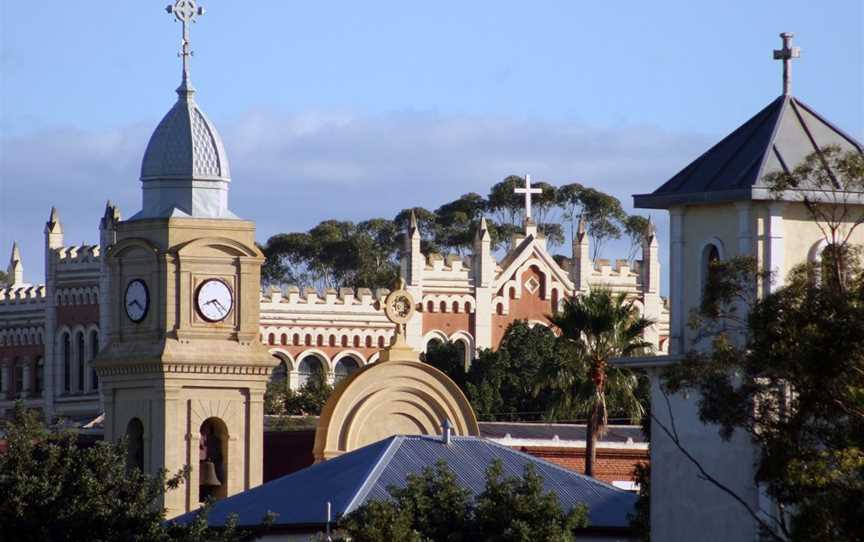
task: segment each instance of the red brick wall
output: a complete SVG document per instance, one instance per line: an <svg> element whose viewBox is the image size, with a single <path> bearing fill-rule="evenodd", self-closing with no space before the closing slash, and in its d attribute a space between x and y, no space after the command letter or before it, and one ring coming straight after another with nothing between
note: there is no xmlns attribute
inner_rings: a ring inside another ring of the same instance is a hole
<svg viewBox="0 0 864 542"><path fill-rule="evenodd" d="M633 471L637 463L649 463L649 450L628 450L599 448L597 452L597 460L595 464L595 477L605 482L633 480ZM585 463L585 448L539 447L531 447L521 446L514 449L551 462L575 472L584 473Z"/></svg>
<svg viewBox="0 0 864 542"><path fill-rule="evenodd" d="M424 335L433 330L438 330L443 332L449 336L458 331L473 332L472 325L472 316L470 313L460 312L456 313L450 312L444 313L427 311L422 314L423 326L423 333Z"/></svg>
<svg viewBox="0 0 864 542"><path fill-rule="evenodd" d="M65 325L71 328L79 324L86 326L90 324L97 324L99 321L99 308L98 304L88 304L86 305L70 305L57 307L57 327Z"/></svg>
<svg viewBox="0 0 864 542"><path fill-rule="evenodd" d="M516 320L533 320L547 322L546 316L552 312L552 304L550 299L544 299L542 295L545 287L545 277L533 266L521 274L521 297L517 299L510 299L509 306L509 314L505 315L494 314L492 318L492 341L493 349L497 349L509 325ZM531 294L524 285L533 275L540 284L535 294ZM507 295L508 293L505 289L502 294Z"/></svg>

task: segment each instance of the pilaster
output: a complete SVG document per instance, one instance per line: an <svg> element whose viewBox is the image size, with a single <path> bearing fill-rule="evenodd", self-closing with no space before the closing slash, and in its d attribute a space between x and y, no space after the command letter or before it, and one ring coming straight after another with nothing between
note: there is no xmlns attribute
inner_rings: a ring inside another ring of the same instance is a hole
<svg viewBox="0 0 864 542"><path fill-rule="evenodd" d="M683 340L685 328L684 301L685 274L684 263L684 221L685 209L681 207L671 207L670 211L670 259L671 263L670 276L670 301L671 305L670 316L670 345L669 352L673 355L683 353Z"/></svg>
<svg viewBox="0 0 864 542"><path fill-rule="evenodd" d="M784 285L786 269L784 259L784 252L785 248L784 237L785 231L783 213L786 204L782 202L773 202L768 205L766 221L766 253L765 266L771 273L771 279L763 284L764 293L768 295Z"/></svg>

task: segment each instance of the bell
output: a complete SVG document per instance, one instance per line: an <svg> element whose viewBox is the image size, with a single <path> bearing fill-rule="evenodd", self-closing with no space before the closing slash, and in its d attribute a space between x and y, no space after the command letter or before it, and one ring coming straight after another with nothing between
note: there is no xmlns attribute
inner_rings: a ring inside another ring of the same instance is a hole
<svg viewBox="0 0 864 542"><path fill-rule="evenodd" d="M216 475L215 465L212 461L204 460L199 462L199 485L206 487L218 487L222 485Z"/></svg>

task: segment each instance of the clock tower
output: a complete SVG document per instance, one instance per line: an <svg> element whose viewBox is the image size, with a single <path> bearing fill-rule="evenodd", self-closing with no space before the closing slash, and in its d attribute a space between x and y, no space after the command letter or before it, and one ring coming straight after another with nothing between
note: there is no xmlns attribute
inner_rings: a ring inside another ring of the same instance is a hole
<svg viewBox="0 0 864 542"><path fill-rule="evenodd" d="M95 364L102 381L106 439L128 438L129 462L152 474L165 467L170 475L187 465L192 468L187 482L164 496L168 518L197 508L206 497L222 498L262 483L263 395L274 360L259 340L260 268L264 258L255 245L255 224L240 219L228 210L229 164L219 133L197 104L189 75L189 25L204 12L193 0L179 0L167 9L183 26L183 74L177 101L158 125L148 144L141 167L142 210L117 226L116 242L108 253L110 284L110 335Z"/></svg>

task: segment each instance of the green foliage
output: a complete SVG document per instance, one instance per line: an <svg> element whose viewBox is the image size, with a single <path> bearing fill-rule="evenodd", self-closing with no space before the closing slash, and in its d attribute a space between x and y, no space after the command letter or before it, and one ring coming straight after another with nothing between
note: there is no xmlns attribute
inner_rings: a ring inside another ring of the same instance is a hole
<svg viewBox="0 0 864 542"><path fill-rule="evenodd" d="M77 540L106 541L175 541L194 542L208 540L225 541L242 539L245 535L237 532L233 520L222 529L214 530L207 526L207 508L191 526L166 525L163 511L154 506L167 488L176 488L185 481L186 471L181 472L167 480L164 471L155 476L150 476L126 465L126 447L124 442L100 442L85 448L77 447L75 434L67 432L51 432L41 423L36 412L27 410L18 402L11 418L0 425L7 443L7 451L0 455L0 491L3 495L0 505L0 539L28 541Z"/></svg>
<svg viewBox="0 0 864 542"><path fill-rule="evenodd" d="M266 415L314 416L320 415L322 408L333 391L333 387L327 383L327 379L323 370L310 375L305 385L295 392L288 387L287 380L269 382L264 397L264 409Z"/></svg>
<svg viewBox="0 0 864 542"><path fill-rule="evenodd" d="M588 445L586 461L586 475L592 475L596 454L596 439L605 434L608 423L609 402L637 421L645 410L639 396L639 376L629 369L609 364L610 359L641 354L649 350L652 345L643 339L643 333L653 323L638 314L632 299L628 300L625 293L613 294L610 290L592 289L587 295L576 296L566 300L562 311L550 317L551 323L560 330L562 339L569 347L568 356L561 358L554 364L545 364L534 391L550 393L552 400L550 410L552 414L577 412L588 415Z"/></svg>
<svg viewBox="0 0 864 542"><path fill-rule="evenodd" d="M487 469L486 489L472 501L468 490L461 487L452 472L442 460L433 467L428 467L419 474L409 474L405 488L390 487L391 501L369 501L340 521L340 527L350 540L357 542L380 542L396 540L447 542L472 541L525 541L544 540L566 542L575 540L574 532L588 524L586 506L578 506L569 512L563 512L554 493L544 493L541 477L529 465L521 478L503 478L500 461L494 463Z"/></svg>
<svg viewBox="0 0 864 542"><path fill-rule="evenodd" d="M576 529L587 526L587 506L581 505L566 513L561 508L556 495L552 492L544 494L542 480L531 464L527 465L521 478L503 478L501 463L497 461L488 467L485 491L477 497L474 513L474 528L476 533L482 533L483 539L505 542L529 542L537 540L560 542L575 541L574 533Z"/></svg>
<svg viewBox="0 0 864 542"><path fill-rule="evenodd" d="M628 236L630 243L628 254L628 260L633 262L640 251L643 244L651 233L651 223L649 219L640 215L629 215L623 222L624 233Z"/></svg>
<svg viewBox="0 0 864 542"><path fill-rule="evenodd" d="M11 280L8 274L0 269L0 288L7 287L11 284Z"/></svg>
<svg viewBox="0 0 864 542"><path fill-rule="evenodd" d="M414 212L421 237L421 250L425 253L456 253L463 256L469 253L482 216L489 214L487 221L495 250L523 229L524 197L513 192L515 188L524 186L524 178L511 175L492 186L486 198L476 193L467 193L433 211L418 207L401 210L392 220L377 218L358 223L333 220L325 220L307 232L282 233L272 236L261 248L266 257L262 270L262 281L267 285L293 284L301 288L312 287L318 289L347 287L390 288L398 274L398 253L404 245L404 233ZM634 240L640 217L627 217L617 199L605 193L574 183L557 188L549 183L539 182L532 185L543 190L532 199L534 218L549 247L561 245L565 240L565 225L569 224L571 237L578 219L583 218L594 245L594 258L598 256L606 240L619 238L623 228ZM635 255L635 249L631 249L631 260Z"/></svg>
<svg viewBox="0 0 864 542"><path fill-rule="evenodd" d="M464 389L479 418L486 420L535 420L544 416L549 410L549 394L545 392L535 393L535 383L544 365L555 364L566 357L566 345L562 345L548 328L537 325L530 327L526 321L516 321L510 325L497 351L485 350L473 361L467 377ZM563 413L558 419L565 419L569 413Z"/></svg>
<svg viewBox="0 0 864 542"><path fill-rule="evenodd" d="M848 277L848 285L844 290L836 280L813 281L813 266L796 269L787 285L759 300L749 295L758 279L753 262L731 260L725 269L731 275L719 282L708 281L706 296L713 301L703 306L695 322L723 330L718 323L745 299L754 299L746 309L746 333L715 332L711 352L690 352L682 364L670 368L664 378L668 390L696 389L700 394L699 413L702 421L718 424L721 437L729 439L736 430L748 433L761 452L756 477L781 507L780 523L770 523L774 539L851 541L864 539L864 453L864 282L860 275Z"/></svg>

